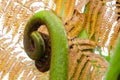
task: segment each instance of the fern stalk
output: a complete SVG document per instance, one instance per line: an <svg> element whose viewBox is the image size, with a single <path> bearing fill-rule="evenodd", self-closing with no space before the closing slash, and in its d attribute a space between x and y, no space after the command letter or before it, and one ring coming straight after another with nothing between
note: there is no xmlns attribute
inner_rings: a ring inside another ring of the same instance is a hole
<svg viewBox="0 0 120 80"><path fill-rule="evenodd" d="M120 57L120 36L118 39L118 42L117 42L115 50L111 59L110 64L109 66L104 80L118 80L120 72L120 61L119 63Z"/></svg>

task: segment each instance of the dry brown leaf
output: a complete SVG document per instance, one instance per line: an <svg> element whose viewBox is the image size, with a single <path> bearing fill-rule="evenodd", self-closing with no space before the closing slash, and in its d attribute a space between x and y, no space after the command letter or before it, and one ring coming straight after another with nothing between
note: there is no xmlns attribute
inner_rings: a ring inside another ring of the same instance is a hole
<svg viewBox="0 0 120 80"><path fill-rule="evenodd" d="M60 17L62 18L64 23L68 22L66 21L68 20L72 17L74 10L76 0L54 0L54 1L56 5L55 13Z"/></svg>
<svg viewBox="0 0 120 80"><path fill-rule="evenodd" d="M114 49L116 42L117 39L119 35L120 31L120 20L118 20L118 22L115 26L113 31L115 32L111 35L111 37L110 42L108 48L110 51L112 45L112 49ZM112 30L111 29L111 31L112 31Z"/></svg>
<svg viewBox="0 0 120 80"><path fill-rule="evenodd" d="M107 68L107 64L108 65L105 60L98 55L97 55L93 53L88 52L88 54L85 53L85 55L83 52L79 52L79 54L83 55L78 59L77 60L74 58L74 56L70 56L72 57L72 60L68 61L72 63L73 59L74 60L76 60L76 62L77 63L73 63L77 65L70 65L69 69L71 70L72 69L72 71L73 69L71 68L75 68L74 69L74 72L71 72L73 73L68 75L72 77L69 78L75 80L81 79L82 80L86 80L87 78L91 80L96 79L98 79L99 76L99 80L101 80L104 75ZM74 54L76 53L72 53L70 54ZM76 67L72 67L73 66L74 66ZM89 56L90 55L92 56Z"/></svg>
<svg viewBox="0 0 120 80"><path fill-rule="evenodd" d="M69 68L69 79L77 80L81 79L79 80L84 80L88 79L90 80L97 79L101 80L104 75L105 71L106 71L108 64L105 60L104 58L97 54L95 54L89 49L92 49L88 46L92 45L91 46L95 47L96 44L94 44L96 43L90 40L81 39L77 38L77 39L72 40L70 44L71 45L69 53L69 63L70 61ZM86 48L82 50L78 49L82 47L86 47ZM87 47L88 50L86 50Z"/></svg>
<svg viewBox="0 0 120 80"><path fill-rule="evenodd" d="M113 43L112 44L108 41L111 41L111 39L114 40L111 38L116 36L117 38L117 36L112 34L115 34L117 32L118 32L119 26L114 26L116 25L117 17L118 19L118 14L116 12L117 8L113 8L116 6L114 4L110 4L108 5L104 5L104 8L103 6L102 11L99 18L101 19L97 20L97 25L98 23L97 27L99 27L96 29L99 29L95 32L98 32L95 34L99 37L95 38L98 39L99 43L98 45L102 47L105 47L110 48L110 46L114 46L113 42L114 43L116 41L112 41ZM116 32L115 31L115 29L117 29ZM118 35L118 33L117 34Z"/></svg>
<svg viewBox="0 0 120 80"><path fill-rule="evenodd" d="M71 19L66 22L65 28L67 32L68 35L68 39L72 39L76 37L77 37L84 27L86 19L85 20L86 16L86 15L82 13L80 13L76 10L75 10L73 15Z"/></svg>
<svg viewBox="0 0 120 80"><path fill-rule="evenodd" d="M96 19L98 18L98 14L101 8L102 4L103 3L99 1L96 5L97 5L93 10L93 12L91 22L90 33L89 38L91 39L95 32L96 22L97 20Z"/></svg>

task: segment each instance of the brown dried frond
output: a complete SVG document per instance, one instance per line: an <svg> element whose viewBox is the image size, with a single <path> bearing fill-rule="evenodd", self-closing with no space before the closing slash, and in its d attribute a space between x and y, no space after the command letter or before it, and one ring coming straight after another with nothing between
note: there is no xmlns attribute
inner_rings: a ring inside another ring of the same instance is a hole
<svg viewBox="0 0 120 80"><path fill-rule="evenodd" d="M77 61L78 64L74 74L72 79L74 80L78 80L80 75L81 75L81 72L85 65L87 61L88 60L86 56L82 55L79 60L80 61Z"/></svg>
<svg viewBox="0 0 120 80"><path fill-rule="evenodd" d="M102 6L102 2L99 1L96 5L97 5L93 10L93 12L91 22L90 33L89 38L91 39L95 32L96 23L98 16L98 14Z"/></svg>
<svg viewBox="0 0 120 80"><path fill-rule="evenodd" d="M120 1L118 0L117 0L116 5L115 3L116 9L114 10L116 14L115 13L115 17L116 15L114 23L116 23L115 25L112 25L112 29L109 31L112 33L111 36L109 32L109 36L110 38L108 48L110 51L112 49L113 50L116 43L116 41L119 35L120 29L120 9L119 11L120 5ZM117 21L116 19L117 16ZM117 22L115 22L115 21L116 21Z"/></svg>
<svg viewBox="0 0 120 80"><path fill-rule="evenodd" d="M64 13L65 11L64 15L65 13L65 18L64 23L65 23L70 19L71 19L72 16L74 11L75 3L76 0L68 0L67 4L65 4L65 9Z"/></svg>
<svg viewBox="0 0 120 80"><path fill-rule="evenodd" d="M110 42L108 48L110 51L112 45L112 51L114 49L116 42L117 39L119 35L120 31L120 20L118 20L118 22L115 26L113 32L114 32L111 36Z"/></svg>
<svg viewBox="0 0 120 80"><path fill-rule="evenodd" d="M31 70L31 68L26 68L24 71L23 75L25 75L21 77L21 80L23 80L27 77Z"/></svg>
<svg viewBox="0 0 120 80"><path fill-rule="evenodd" d="M3 68L8 60L9 60L10 54L6 54L5 56L0 59L0 70L1 72ZM6 58L6 59L5 60L5 58Z"/></svg>
<svg viewBox="0 0 120 80"><path fill-rule="evenodd" d="M92 63L91 64L88 60L88 62L86 62L86 66L84 68L84 72L83 70L81 74L80 77L81 75L80 80L85 80L86 78L86 76L88 76L87 79L89 79L89 74L90 74L89 70L91 69ZM91 78L91 80L92 80L92 79Z"/></svg>
<svg viewBox="0 0 120 80"><path fill-rule="evenodd" d="M102 13L105 8L104 4L102 7L101 5L101 9L98 14L95 26L95 41L98 42L99 36L100 32L99 34L100 30L100 27L98 26L100 26L102 22L102 18L103 14Z"/></svg>
<svg viewBox="0 0 120 80"><path fill-rule="evenodd" d="M73 44L85 45L89 45L96 46L96 42L88 39L84 39L76 38L72 40Z"/></svg>
<svg viewBox="0 0 120 80"><path fill-rule="evenodd" d="M35 76L34 77L34 73L30 72L32 73L30 74L29 75L26 79L28 80L32 80Z"/></svg>
<svg viewBox="0 0 120 80"><path fill-rule="evenodd" d="M95 54L91 51L90 50L95 48L96 44L95 42L90 40L85 39L81 39L78 38L74 39L72 41L71 40L69 45L71 46L69 52L69 63L70 61L69 68L69 79L77 80L81 79L79 80L84 80L88 79L91 80L100 78L99 79L99 80L102 79L107 68L108 63L106 61L104 58L97 54ZM82 47L86 47L86 48L85 48L81 50ZM87 47L89 46L91 46L91 47ZM91 48L92 46L94 48ZM86 50L87 49L87 52Z"/></svg>
<svg viewBox="0 0 120 80"><path fill-rule="evenodd" d="M7 28L6 33L8 33L11 29L12 28L12 24L14 20L13 19L16 17L15 14L16 14L16 12L14 12L15 11L13 8L15 7L13 5L15 4L11 0L8 5L6 3L5 7L8 7L5 9L5 11L4 11L4 16L6 17L4 18L4 24L3 25L4 27L3 28ZM7 2L6 2L7 3ZM12 11L13 10L13 11Z"/></svg>
<svg viewBox="0 0 120 80"><path fill-rule="evenodd" d="M13 57L10 59L9 60L2 70L3 72L1 77L4 77L9 71L11 67L14 63L16 59L16 58Z"/></svg>
<svg viewBox="0 0 120 80"><path fill-rule="evenodd" d="M30 0L25 2L24 4L20 4L26 8L33 12L33 13L37 11L43 10L43 9L54 9L55 8L55 5L54 2L52 1L52 4L50 0ZM51 4L49 4L50 2ZM41 3L43 3L41 4ZM43 4L43 5L42 4Z"/></svg>
<svg viewBox="0 0 120 80"><path fill-rule="evenodd" d="M104 5L100 14L99 13L99 18L101 19L97 20L97 26L96 30L97 28L96 33L97 38L95 38L99 41L98 45L102 47L106 46L108 49L108 46L111 46L110 42L109 44L108 41L109 40L116 35L112 35L113 34L117 32L113 32L112 34L110 33L115 30L116 26L115 28L114 26L118 18L118 14L116 12L117 8L113 8L116 6L114 4L110 4L108 5ZM112 42L114 42L113 40Z"/></svg>
<svg viewBox="0 0 120 80"><path fill-rule="evenodd" d="M70 39L71 39L77 36L78 36L78 35L82 30L84 26L85 22L86 15L82 13L79 13L76 9L75 12L72 17L68 22L66 22L65 28L67 32L69 40Z"/></svg>
<svg viewBox="0 0 120 80"><path fill-rule="evenodd" d="M54 0L54 1L56 5L55 13L60 17L62 18L64 23L66 23L72 16L74 11L75 3L76 0Z"/></svg>
<svg viewBox="0 0 120 80"><path fill-rule="evenodd" d="M13 42L9 42L5 43L2 43L1 48L5 49L9 49L9 48L12 43Z"/></svg>
<svg viewBox="0 0 120 80"><path fill-rule="evenodd" d="M70 70L69 75L69 79L78 80L79 79L83 80L90 79L88 80L98 79L99 76L99 79L102 79L102 76L104 76L104 74L107 68L108 63L106 62L104 58L103 58L99 55L89 52L85 53L87 52L82 52L80 51L77 53L78 54L82 56L78 58L80 59L75 60L77 59L73 56L71 56L73 54L77 54L70 52L70 55L71 53L70 57L72 59L69 59L69 61L71 64L74 60L74 65L72 64L70 65L69 63L69 72ZM72 68L73 72L70 74Z"/></svg>
<svg viewBox="0 0 120 80"><path fill-rule="evenodd" d="M93 41L88 39L84 39L76 38L70 41L69 42L70 47L71 46L76 45L78 49L82 51L86 51L87 49L87 51L92 50L96 47L96 43Z"/></svg>
<svg viewBox="0 0 120 80"><path fill-rule="evenodd" d="M21 72L22 72L25 66L25 64L23 64L22 62L19 62L19 61L15 62L14 66L12 68L9 75L9 78L10 80L14 80L17 79ZM14 74L15 74L15 75ZM13 75L14 75L14 76Z"/></svg>
<svg viewBox="0 0 120 80"><path fill-rule="evenodd" d="M75 45L74 47L69 53L69 80L70 80L70 79L73 75L75 71L77 66L76 67L77 63L76 61L78 61L80 59L81 55L82 54L78 53L79 52L74 49L76 49ZM74 54L73 55L73 53L74 53Z"/></svg>
<svg viewBox="0 0 120 80"><path fill-rule="evenodd" d="M95 32L96 22L96 21L98 17L98 13L99 13L102 6L103 6L103 2L99 0L90 0L88 4L86 4L86 9L87 9L85 13L86 13L87 17L86 24L86 28L88 35L89 33L89 38L91 39Z"/></svg>
<svg viewBox="0 0 120 80"><path fill-rule="evenodd" d="M91 20L90 22L90 20L92 15L93 8L96 6L94 4L93 6L92 0L87 4L88 9L86 13L86 19L87 17L86 21L86 25L85 25L87 33L89 33L91 23L90 25Z"/></svg>
<svg viewBox="0 0 120 80"><path fill-rule="evenodd" d="M44 74L40 72L36 69L34 64L33 61L27 61L23 62L24 59L26 59L26 57L21 57L17 58L15 57L19 54L11 54L8 50L8 52L4 50L1 50L0 53L0 72L2 72L2 76L1 74L0 79L4 78L4 77L8 72L9 74L9 80L15 80L21 75L21 78L24 79L26 78L31 79L38 75L39 73L41 76L41 78L46 76L47 75L49 74ZM22 76L21 74L22 72L23 74ZM33 72L30 74L28 73Z"/></svg>
<svg viewBox="0 0 120 80"><path fill-rule="evenodd" d="M9 39L10 38L1 38L0 40L0 44L5 43L3 42Z"/></svg>

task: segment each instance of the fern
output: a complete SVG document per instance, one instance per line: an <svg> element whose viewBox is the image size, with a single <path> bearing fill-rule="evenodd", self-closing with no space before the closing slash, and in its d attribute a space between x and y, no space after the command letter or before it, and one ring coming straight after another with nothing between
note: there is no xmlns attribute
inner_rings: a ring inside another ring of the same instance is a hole
<svg viewBox="0 0 120 80"><path fill-rule="evenodd" d="M74 49L70 49L69 61L71 66L69 68L69 79L74 79L74 80L78 79L82 80L87 79L87 80L100 79L102 78L106 70L107 66L107 64L104 59L100 56L96 54L93 54L93 49L95 49L95 46L106 47L110 50L112 45L112 49L114 49L115 44L119 34L120 26L119 13L118 15L119 9L119 0L117 4L112 4L106 5L111 2L115 0L78 0L77 4L75 5L76 0L64 0L25 0L27 1L19 0L1 0L0 3L0 56L0 80L2 80L8 73L8 79L11 80L19 79L24 80L24 79L31 80L33 79L38 80L48 80L49 74L49 72L43 73L39 72L35 67L34 62L30 60L27 56L23 56L23 54L25 54L22 41L24 28L27 22L32 15L38 11L42 9L51 9L62 19L66 29L67 33L70 38L69 41L71 44ZM81 11L83 7L86 5L85 9L83 12ZM43 5L32 5L37 3L41 4L45 4ZM77 41L76 37L81 37ZM107 11L108 7L111 10ZM114 31L112 34L109 32ZM114 23L117 23L113 26L113 25ZM111 54L107 54L109 55L108 58ZM87 39L89 38L90 40ZM94 40L96 41L91 41ZM108 41L109 43L106 42Z"/></svg>

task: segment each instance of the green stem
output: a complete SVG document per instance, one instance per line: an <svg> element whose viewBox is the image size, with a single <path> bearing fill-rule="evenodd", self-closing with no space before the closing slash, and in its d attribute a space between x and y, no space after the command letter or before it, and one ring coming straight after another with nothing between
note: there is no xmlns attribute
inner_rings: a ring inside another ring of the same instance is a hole
<svg viewBox="0 0 120 80"><path fill-rule="evenodd" d="M40 59L41 55L41 54L45 54L44 53L44 50L37 50L40 49L45 49L41 47L44 45L42 43L42 46L40 42L39 48L37 44L38 43L39 43L39 39L41 39L39 34L38 33L32 33L35 31L40 27L38 26L45 24L47 27L48 31L50 35L51 45L51 57L50 74L50 80L67 80L68 78L68 47L67 36L65 32L64 27L61 20L54 14L52 12L44 10L45 11L41 11L32 16L32 17L28 22L25 28L24 35L24 46L25 50L29 57L35 60L38 59ZM36 45L38 48L35 47ZM36 40L37 42L36 44ZM43 53L41 53L42 51ZM37 34L37 37L36 35Z"/></svg>
<svg viewBox="0 0 120 80"><path fill-rule="evenodd" d="M117 42L115 50L112 57L110 61L110 64L107 71L105 78L105 80L118 80L118 78L120 74L120 36L118 39L118 42Z"/></svg>

